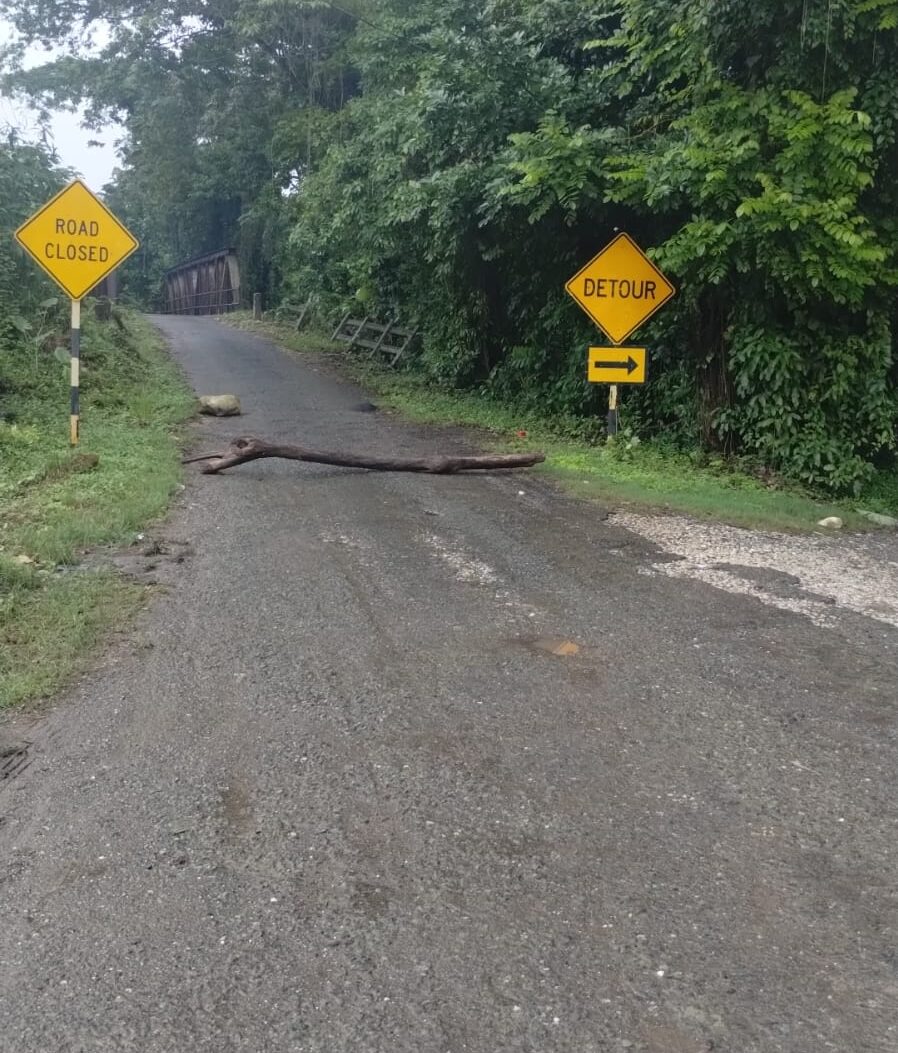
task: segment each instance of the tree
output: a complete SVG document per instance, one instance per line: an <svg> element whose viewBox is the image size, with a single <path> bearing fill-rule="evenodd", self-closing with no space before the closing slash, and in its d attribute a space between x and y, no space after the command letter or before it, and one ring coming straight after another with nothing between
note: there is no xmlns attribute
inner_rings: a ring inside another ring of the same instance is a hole
<svg viewBox="0 0 898 1053"><path fill-rule="evenodd" d="M240 246L250 280L258 287L272 287L270 232L279 225L284 196L307 161L296 156L292 137L301 121L311 128L310 112L338 107L353 90L352 73L335 57L355 19L324 2L237 2L233 0L146 0L98 5L56 0L50 3L6 2L0 11L13 21L25 42L43 41L67 49L63 56L29 72L14 67L15 55L7 50L6 61L14 66L6 84L45 105L86 103L88 123L99 128L109 117L125 125L122 161L110 199L141 239L145 251L129 265L132 278L138 268L147 276L143 285L156 287L162 270L188 257L231 244ZM108 41L93 53L84 45L101 29Z"/></svg>
<svg viewBox="0 0 898 1053"><path fill-rule="evenodd" d="M896 443L895 291L898 280L898 3L894 0L626 0L349 0L338 6L323 0L144 0L103 6L111 37L100 57L65 57L13 81L43 100L89 100L92 120L111 113L124 121L128 134L112 200L149 245L148 276L183 257L236 240L255 285L302 300L314 292L326 310L355 309L416 320L425 332L418 367L442 384L477 385L548 411L594 415L601 395L584 380L584 351L597 335L561 292L566 279L621 228L652 252L679 287L679 297L638 334L653 350L652 384L628 396L627 421L640 435L736 452L797 480L836 491L855 490ZM99 9L75 0L4 0L25 37L72 44L99 18Z"/></svg>

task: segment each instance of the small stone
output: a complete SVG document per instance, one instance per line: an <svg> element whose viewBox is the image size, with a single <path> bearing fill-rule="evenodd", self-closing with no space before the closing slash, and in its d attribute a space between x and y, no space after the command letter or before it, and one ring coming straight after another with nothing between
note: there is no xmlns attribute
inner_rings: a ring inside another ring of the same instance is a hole
<svg viewBox="0 0 898 1053"><path fill-rule="evenodd" d="M859 514L878 526L892 528L898 528L898 518L869 511L863 510L859 510Z"/></svg>
<svg viewBox="0 0 898 1053"><path fill-rule="evenodd" d="M840 517L830 516L820 520L817 525L823 528L837 530L841 529L843 526L843 521Z"/></svg>
<svg viewBox="0 0 898 1053"><path fill-rule="evenodd" d="M235 394L222 394L220 395L209 395L200 397L199 401L201 414L221 417L242 415L241 403Z"/></svg>

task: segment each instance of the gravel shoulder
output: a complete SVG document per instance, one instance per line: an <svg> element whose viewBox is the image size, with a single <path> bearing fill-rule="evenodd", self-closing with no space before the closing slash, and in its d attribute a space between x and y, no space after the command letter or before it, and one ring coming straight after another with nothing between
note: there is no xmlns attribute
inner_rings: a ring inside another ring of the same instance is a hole
<svg viewBox="0 0 898 1053"><path fill-rule="evenodd" d="M888 530L867 534L839 535L800 535L753 531L695 521L683 517L616 512L609 520L659 546L665 557L643 572L699 581L731 593L750 596L770 606L803 614L819 627L836 627L842 612L850 611L898 629L898 533Z"/></svg>

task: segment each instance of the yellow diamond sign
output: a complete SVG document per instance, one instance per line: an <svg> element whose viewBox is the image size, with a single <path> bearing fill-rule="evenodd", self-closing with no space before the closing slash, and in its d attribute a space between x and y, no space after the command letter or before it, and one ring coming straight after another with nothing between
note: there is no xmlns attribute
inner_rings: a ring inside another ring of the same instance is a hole
<svg viewBox="0 0 898 1053"><path fill-rule="evenodd" d="M16 240L72 299L79 300L137 249L139 242L79 179L67 186L15 232Z"/></svg>
<svg viewBox="0 0 898 1053"><path fill-rule="evenodd" d="M615 344L620 344L676 293L675 288L626 233L621 233L567 283L565 288L581 307Z"/></svg>

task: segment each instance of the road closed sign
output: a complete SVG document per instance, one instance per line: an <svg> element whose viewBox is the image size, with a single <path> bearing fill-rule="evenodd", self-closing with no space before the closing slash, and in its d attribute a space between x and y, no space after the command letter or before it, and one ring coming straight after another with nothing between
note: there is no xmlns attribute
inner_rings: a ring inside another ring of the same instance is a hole
<svg viewBox="0 0 898 1053"><path fill-rule="evenodd" d="M625 340L675 294L675 288L627 234L621 233L576 274L565 286L566 290L598 326L606 333L613 343L618 344Z"/></svg>
<svg viewBox="0 0 898 1053"><path fill-rule="evenodd" d="M16 240L72 300L79 300L137 249L139 242L95 195L80 180L76 180L61 191L16 231Z"/></svg>

